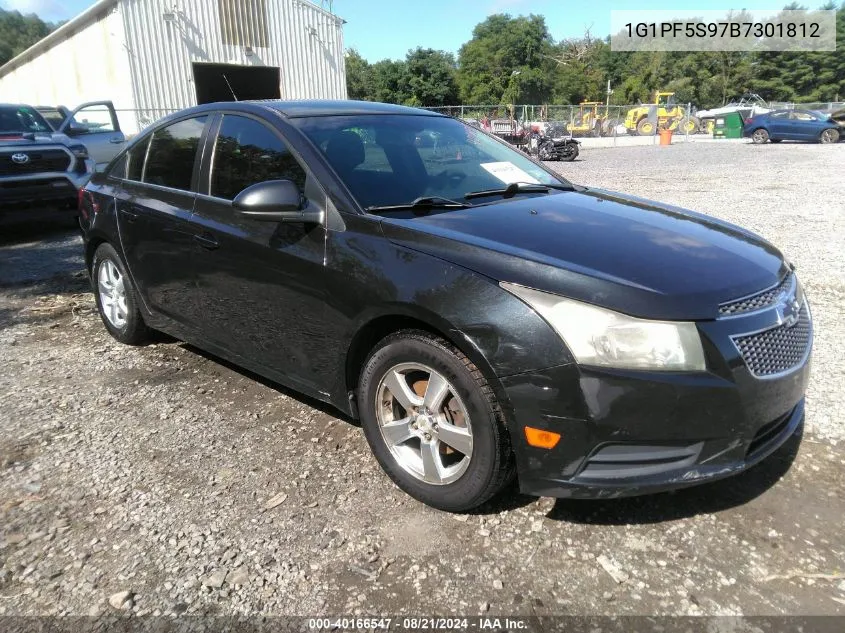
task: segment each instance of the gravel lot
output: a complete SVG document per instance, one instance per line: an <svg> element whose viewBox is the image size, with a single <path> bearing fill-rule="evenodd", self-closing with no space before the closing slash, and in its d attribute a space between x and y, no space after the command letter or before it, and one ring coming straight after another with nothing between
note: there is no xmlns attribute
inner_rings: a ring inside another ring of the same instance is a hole
<svg viewBox="0 0 845 633"><path fill-rule="evenodd" d="M528 498L513 492L474 515L450 515L427 509L396 490L376 466L358 426L334 411L167 338L144 348L123 347L108 336L97 317L71 233L25 233L0 238L0 574L0 615L137 613L142 614L522 614L845 614L845 468L845 365L837 345L844 331L845 239L841 177L845 146L767 146L703 144L585 150L580 161L559 166L573 180L688 206L747 226L776 242L795 263L813 304L817 333L806 433L744 476L677 493L611 502L578 502Z"/></svg>

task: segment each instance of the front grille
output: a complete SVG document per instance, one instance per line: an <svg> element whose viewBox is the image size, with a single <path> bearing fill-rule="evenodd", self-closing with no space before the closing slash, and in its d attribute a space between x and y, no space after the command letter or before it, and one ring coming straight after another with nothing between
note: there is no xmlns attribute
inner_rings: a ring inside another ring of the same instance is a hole
<svg viewBox="0 0 845 633"><path fill-rule="evenodd" d="M789 272L780 283L776 286L751 296L720 305L719 310L719 316L731 316L763 309L773 305L778 299L782 292L790 288L793 280L793 275Z"/></svg>
<svg viewBox="0 0 845 633"><path fill-rule="evenodd" d="M70 167L71 157L63 150L57 149L54 150L24 151L0 154L0 176L10 176L49 172L64 172ZM12 160L12 156L17 153L27 154L29 161L23 164L16 163Z"/></svg>
<svg viewBox="0 0 845 633"><path fill-rule="evenodd" d="M807 355L811 341L811 321L806 301L801 308L797 322L793 326L783 325L753 335L734 337L734 341L750 371L757 377L766 377L787 371L799 365Z"/></svg>

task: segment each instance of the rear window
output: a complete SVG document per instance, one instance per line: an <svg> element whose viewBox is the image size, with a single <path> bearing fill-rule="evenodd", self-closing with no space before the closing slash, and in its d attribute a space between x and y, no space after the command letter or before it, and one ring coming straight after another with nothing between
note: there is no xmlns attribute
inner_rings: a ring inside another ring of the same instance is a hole
<svg viewBox="0 0 845 633"><path fill-rule="evenodd" d="M37 110L52 127L57 130L63 124L65 116L56 108L39 107Z"/></svg>
<svg viewBox="0 0 845 633"><path fill-rule="evenodd" d="M142 180L144 164L150 137L148 137L140 142L127 152L126 179L141 182Z"/></svg>

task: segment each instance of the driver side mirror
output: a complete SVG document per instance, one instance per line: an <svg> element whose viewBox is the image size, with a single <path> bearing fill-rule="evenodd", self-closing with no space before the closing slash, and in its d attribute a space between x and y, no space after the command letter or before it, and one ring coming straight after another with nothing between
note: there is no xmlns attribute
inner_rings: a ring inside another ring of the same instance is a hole
<svg viewBox="0 0 845 633"><path fill-rule="evenodd" d="M232 202L233 207L241 217L258 221L277 222L295 222L317 224L322 223L323 217L322 211L306 209L305 201L299 188L292 180L272 180L255 184L241 191Z"/></svg>
<svg viewBox="0 0 845 633"><path fill-rule="evenodd" d="M88 133L89 129L85 125L72 121L65 127L63 131L66 135L71 137L75 136L79 136Z"/></svg>

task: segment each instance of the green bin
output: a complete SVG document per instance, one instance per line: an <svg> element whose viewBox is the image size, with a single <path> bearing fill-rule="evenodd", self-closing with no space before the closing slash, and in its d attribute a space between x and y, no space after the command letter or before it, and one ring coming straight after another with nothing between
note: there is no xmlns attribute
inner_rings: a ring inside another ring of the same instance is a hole
<svg viewBox="0 0 845 633"><path fill-rule="evenodd" d="M742 138L743 134L743 120L739 112L734 112L716 117L713 130L713 138Z"/></svg>

